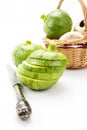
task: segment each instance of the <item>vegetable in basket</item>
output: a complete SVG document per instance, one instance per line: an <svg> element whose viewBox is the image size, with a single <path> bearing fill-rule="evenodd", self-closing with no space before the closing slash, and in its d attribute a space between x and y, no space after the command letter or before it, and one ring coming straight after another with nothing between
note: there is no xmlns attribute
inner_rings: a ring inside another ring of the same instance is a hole
<svg viewBox="0 0 87 130"><path fill-rule="evenodd" d="M60 40L73 40L82 39L84 37L80 32L72 31L73 32L68 32L63 35L58 39Z"/></svg>
<svg viewBox="0 0 87 130"><path fill-rule="evenodd" d="M46 15L42 15L41 17L44 21L43 29L46 35L46 37L50 38L51 39L58 39L64 34L70 31L71 31L72 27L72 20L70 15L65 11L60 9L60 6L58 6L56 10L54 10Z"/></svg>
<svg viewBox="0 0 87 130"><path fill-rule="evenodd" d="M80 68L87 67L87 8L83 0L78 0L78 1L80 4L83 12L84 18L85 19L81 22L81 26L85 27L84 28L84 31L83 29L82 34L79 33L81 33L80 31L76 30L74 30L74 32L71 31L67 32L64 34L58 39L52 39L47 37L43 38L44 43L45 41L45 46L48 47L48 45L52 42L54 42L56 44L57 48L57 50L61 52L66 55L67 59L68 57L69 65L68 63L67 68L72 69L72 68L75 69ZM62 3L64 0L60 0L59 3ZM80 34L78 35L76 37L76 33ZM73 35L72 37L72 33L73 33L75 33ZM67 35L66 33L68 33L68 37ZM58 4L60 5L62 4ZM78 18L78 15L77 16Z"/></svg>

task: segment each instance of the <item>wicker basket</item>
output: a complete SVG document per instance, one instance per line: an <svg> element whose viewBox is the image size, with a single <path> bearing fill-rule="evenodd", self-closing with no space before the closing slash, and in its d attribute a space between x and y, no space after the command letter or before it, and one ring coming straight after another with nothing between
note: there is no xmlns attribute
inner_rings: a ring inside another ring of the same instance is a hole
<svg viewBox="0 0 87 130"><path fill-rule="evenodd" d="M84 0L78 0L81 5L84 16L84 20L85 28L83 35L84 37L83 39L73 40L68 39L70 40L61 40L55 39L43 38L44 44L45 42L46 47L48 47L50 43L52 43L56 44L57 50L61 52L66 55L67 59L68 58L69 63L67 67L68 68L73 69L77 68L75 69L80 68L87 67L87 10L86 6L83 1ZM59 8L63 1L64 0L60 0L58 7Z"/></svg>

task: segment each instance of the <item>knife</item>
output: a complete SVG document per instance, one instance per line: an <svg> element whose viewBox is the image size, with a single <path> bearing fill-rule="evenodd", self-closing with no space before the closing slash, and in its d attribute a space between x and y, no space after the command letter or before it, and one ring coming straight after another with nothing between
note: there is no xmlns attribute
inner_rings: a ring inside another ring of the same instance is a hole
<svg viewBox="0 0 87 130"><path fill-rule="evenodd" d="M22 87L23 87L19 82L17 78L15 70L9 65L7 65L8 72L9 74L9 78L13 87L15 87L16 93L17 93L18 101L16 105L16 110L18 115L20 119L25 120L29 118L32 112L31 106L30 105L26 99L22 91Z"/></svg>

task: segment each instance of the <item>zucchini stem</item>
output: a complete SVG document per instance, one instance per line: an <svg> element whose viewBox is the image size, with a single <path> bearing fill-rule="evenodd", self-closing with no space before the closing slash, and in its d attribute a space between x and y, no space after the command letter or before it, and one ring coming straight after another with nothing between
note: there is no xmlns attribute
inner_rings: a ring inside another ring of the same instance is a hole
<svg viewBox="0 0 87 130"><path fill-rule="evenodd" d="M56 50L56 45L53 43L51 43L48 48L48 49L46 50L55 52L57 49Z"/></svg>

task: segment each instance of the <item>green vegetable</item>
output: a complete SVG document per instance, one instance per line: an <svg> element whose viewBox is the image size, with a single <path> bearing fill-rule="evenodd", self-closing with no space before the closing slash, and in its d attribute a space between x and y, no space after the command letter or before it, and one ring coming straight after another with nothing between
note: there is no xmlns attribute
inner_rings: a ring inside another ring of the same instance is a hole
<svg viewBox="0 0 87 130"><path fill-rule="evenodd" d="M63 61L57 60L53 61L55 60L47 60L33 59L32 57L32 60L29 56L28 59L26 61L27 63L39 66L61 66L66 63L66 60L61 60Z"/></svg>
<svg viewBox="0 0 87 130"><path fill-rule="evenodd" d="M27 86L32 89L36 90L40 90L47 89L53 85L58 81L56 80L49 80L51 81L39 80L33 79L20 74L20 73L17 72L18 78L20 82L26 86Z"/></svg>
<svg viewBox="0 0 87 130"><path fill-rule="evenodd" d="M50 87L56 83L58 79L62 76L63 72L66 68L66 66L68 62L66 56L61 53L57 52L56 50L56 46L53 44L51 44L48 49L42 50L37 50L30 54L25 61L24 61L18 66L17 75L20 82L26 86L32 89L39 90L45 89Z"/></svg>
<svg viewBox="0 0 87 130"><path fill-rule="evenodd" d="M59 39L59 37L63 35L65 33L71 31L72 25L72 20L69 14L63 10L57 9L51 12L47 15L43 15L40 17L44 20L44 24L43 28L45 33L48 38L53 39Z"/></svg>
<svg viewBox="0 0 87 130"><path fill-rule="evenodd" d="M25 76L28 77L35 79L46 80L50 81L49 80L54 80L58 78L59 76L60 78L61 71L60 73L52 72L46 73L48 72L45 73L44 71L44 74L40 72L35 72L29 71L25 69L21 66L19 66L19 70L18 71L20 74ZM49 78L50 76L50 79Z"/></svg>
<svg viewBox="0 0 87 130"><path fill-rule="evenodd" d="M46 72L44 73L49 72L57 72L57 73L64 70L66 68L66 64L63 68L63 66L53 66L55 67L51 66L39 66L30 64L25 61L23 61L21 65L18 67L22 66L21 67L28 71L37 72L42 72L40 73Z"/></svg>
<svg viewBox="0 0 87 130"><path fill-rule="evenodd" d="M22 63L22 61L26 60L27 57L34 51L39 49L43 49L42 46L33 44L29 41L26 41L26 43L17 45L14 49L12 53L12 59L15 65L17 66Z"/></svg>
<svg viewBox="0 0 87 130"><path fill-rule="evenodd" d="M37 50L39 51L35 51L35 52L31 54L29 58L34 59L47 60L51 61L60 60L66 60L66 55L65 57L62 53L58 52L55 52L55 54L53 50L52 52L48 50L49 51L41 50ZM50 52L50 53L49 54L49 52Z"/></svg>
<svg viewBox="0 0 87 130"><path fill-rule="evenodd" d="M63 66L61 65L66 64L67 60L66 61L66 56L61 53L56 51L56 46L53 44L52 43L50 47L49 45L49 47L46 52L46 50L38 50L32 53L26 60L27 63L40 66Z"/></svg>

